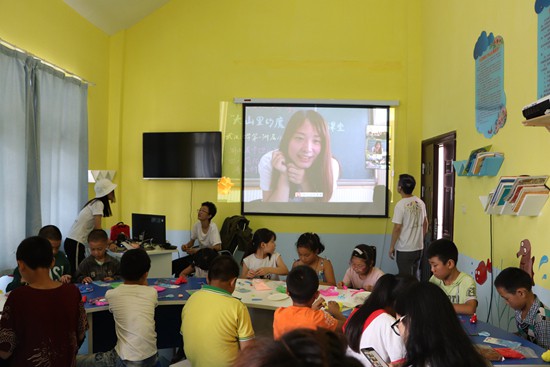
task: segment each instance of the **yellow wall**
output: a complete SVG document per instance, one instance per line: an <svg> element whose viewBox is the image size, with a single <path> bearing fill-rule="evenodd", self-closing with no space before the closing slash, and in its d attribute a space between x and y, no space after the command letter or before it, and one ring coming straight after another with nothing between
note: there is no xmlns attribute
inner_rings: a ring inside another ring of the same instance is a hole
<svg viewBox="0 0 550 367"><path fill-rule="evenodd" d="M506 158L498 175L532 175L549 174L550 134L543 128L522 127L522 107L537 99L537 16L534 11L534 1L477 1L473 0L449 1L428 0L423 2L423 23L422 38L424 42L423 63L423 139L450 131L457 130L457 160L466 159L471 149L492 144L494 151L504 152ZM485 138L475 130L475 65L473 57L474 45L482 30L504 38L504 81L507 100L508 119L504 128L490 140ZM478 196L487 194L498 184L498 176L494 178L456 177L455 228L455 242L459 245L461 253L480 260L486 260L490 255L490 217L483 212ZM494 265L498 267L517 266L519 262L515 255L519 248L520 241L526 238L530 239L535 257L535 283L549 289L549 280L542 280L546 268L537 269L541 255L548 255L550 233L549 220L550 211L548 203L539 217L494 216Z"/></svg>
<svg viewBox="0 0 550 367"><path fill-rule="evenodd" d="M69 71L95 84L88 89L89 133L90 146L89 151L90 169L105 169L107 162L107 152L105 139L107 131L107 111L109 98L108 93L109 76L108 72L109 58L109 37L88 22L69 7L61 0L20 0L16 1L6 0L0 0L0 38L45 60Z"/></svg>
<svg viewBox="0 0 550 367"><path fill-rule="evenodd" d="M169 131L220 130L220 102L232 102L234 97L387 100L399 100L400 104L396 112L396 168L398 172L407 171L418 176L421 109L420 36L418 1L404 1L381 2L358 0L335 1L291 0L264 3L253 0L222 1L207 0L198 2L173 1L133 27L112 39L124 50L114 56L122 65L120 95L111 96L111 102L121 100L120 113L111 113L110 128L120 127L120 146L121 220L129 221L131 212L146 211L164 213L170 218L168 225L173 230L188 230L196 218L196 210L204 200L217 201L216 182L164 181L145 181L141 179L141 136L144 131ZM261 217L252 218L255 229L266 225L278 232L302 232L306 230L324 233L385 233L387 223L385 219ZM226 216L240 213L240 204L223 204L219 205L218 225Z"/></svg>

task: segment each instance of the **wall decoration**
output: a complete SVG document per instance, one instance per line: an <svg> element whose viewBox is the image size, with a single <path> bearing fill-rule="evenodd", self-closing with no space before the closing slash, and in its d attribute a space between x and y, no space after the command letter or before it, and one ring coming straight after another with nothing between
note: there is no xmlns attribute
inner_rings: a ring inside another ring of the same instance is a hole
<svg viewBox="0 0 550 367"><path fill-rule="evenodd" d="M538 16L538 24L537 35L538 39L537 62L537 95L539 99L550 94L550 0L535 0L535 11Z"/></svg>
<svg viewBox="0 0 550 367"><path fill-rule="evenodd" d="M495 36L491 33L487 34L484 30L480 35L475 45L473 54L475 61L475 76L476 84L475 88L476 108L475 110L477 131L483 134L486 138L490 138L496 134L505 124L507 119L506 98L504 90L504 42L501 36Z"/></svg>
<svg viewBox="0 0 550 367"><path fill-rule="evenodd" d="M480 285L484 284L486 281L488 277L488 273L492 273L492 264L490 259L487 259L487 263L483 262L485 261L480 261L475 271L474 278L476 282Z"/></svg>
<svg viewBox="0 0 550 367"><path fill-rule="evenodd" d="M525 271L530 275L533 280L533 286L534 284L534 275L533 266L535 261L535 257L531 255L531 242L527 239L525 239L520 242L520 248L516 255L520 260L519 268Z"/></svg>

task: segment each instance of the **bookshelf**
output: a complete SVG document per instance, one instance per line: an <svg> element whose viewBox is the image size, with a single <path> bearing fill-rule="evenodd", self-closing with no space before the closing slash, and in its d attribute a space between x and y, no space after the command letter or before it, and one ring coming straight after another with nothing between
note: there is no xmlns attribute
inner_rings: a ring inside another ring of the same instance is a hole
<svg viewBox="0 0 550 367"><path fill-rule="evenodd" d="M500 169L504 160L504 156L486 157L481 164L481 167L477 173L473 173L475 172L470 169L466 174L464 171L468 161L467 160L455 161L454 160L453 164L455 171L458 176L496 176Z"/></svg>
<svg viewBox="0 0 550 367"><path fill-rule="evenodd" d="M549 132L550 130L550 115L543 115L538 117L523 121L522 123L524 126L528 126L533 127L540 126L545 127Z"/></svg>
<svg viewBox="0 0 550 367"><path fill-rule="evenodd" d="M479 197L487 214L522 216L538 216L545 205L548 199L550 191L546 185L549 176L502 176L495 190L485 197Z"/></svg>

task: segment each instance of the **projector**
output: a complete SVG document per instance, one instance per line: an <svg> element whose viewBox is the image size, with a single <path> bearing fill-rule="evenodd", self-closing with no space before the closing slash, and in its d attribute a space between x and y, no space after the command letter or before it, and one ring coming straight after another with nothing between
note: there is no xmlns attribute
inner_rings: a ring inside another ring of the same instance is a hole
<svg viewBox="0 0 550 367"><path fill-rule="evenodd" d="M522 111L523 115L526 119L530 119L541 116L546 114L546 111L550 110L550 94L533 103L528 105L524 107Z"/></svg>

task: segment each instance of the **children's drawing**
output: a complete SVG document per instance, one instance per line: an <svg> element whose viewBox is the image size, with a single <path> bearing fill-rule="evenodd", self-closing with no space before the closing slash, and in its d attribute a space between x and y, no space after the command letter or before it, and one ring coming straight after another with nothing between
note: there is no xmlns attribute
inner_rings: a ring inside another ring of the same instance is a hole
<svg viewBox="0 0 550 367"><path fill-rule="evenodd" d="M535 257L531 255L531 242L527 239L525 239L520 242L520 248L516 255L516 256L520 258L520 263L519 268L527 272L531 277L533 281L534 286L534 275L533 266L535 261Z"/></svg>
<svg viewBox="0 0 550 367"><path fill-rule="evenodd" d="M489 258L486 263L483 261L480 262L477 267L475 271L475 279L478 284L481 285L485 283L488 277L488 275L487 274L492 272L492 264Z"/></svg>

